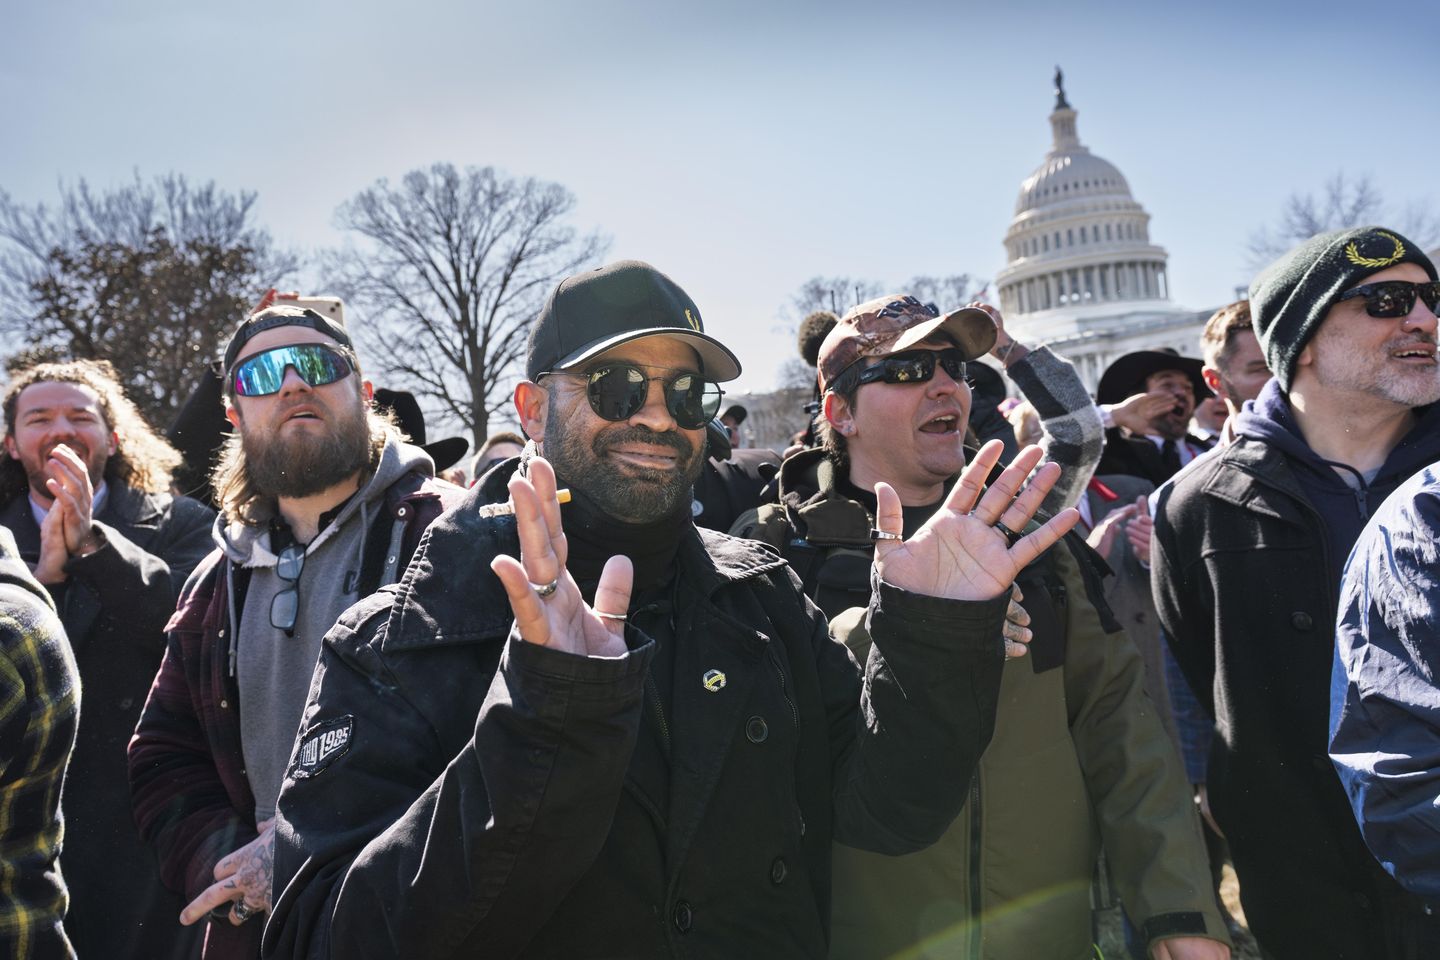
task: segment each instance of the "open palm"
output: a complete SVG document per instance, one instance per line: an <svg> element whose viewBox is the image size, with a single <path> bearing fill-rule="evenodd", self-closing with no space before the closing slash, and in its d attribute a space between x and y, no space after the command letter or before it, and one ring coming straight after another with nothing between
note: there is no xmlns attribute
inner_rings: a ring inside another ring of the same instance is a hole
<svg viewBox="0 0 1440 960"><path fill-rule="evenodd" d="M987 489L983 484L1004 449L998 440L988 442L965 468L943 504L909 540L880 539L876 544L875 563L882 580L914 593L954 599L983 600L996 598L1008 590L1018 573L1073 527L1079 518L1078 510L1066 509L1029 534L1012 541L1003 528L1019 532L1029 522L1061 473L1053 462L1041 467L1027 485L1025 480L1044 454L1038 446L1026 447ZM886 483L876 484L878 530L898 534L904 525L899 497Z"/></svg>

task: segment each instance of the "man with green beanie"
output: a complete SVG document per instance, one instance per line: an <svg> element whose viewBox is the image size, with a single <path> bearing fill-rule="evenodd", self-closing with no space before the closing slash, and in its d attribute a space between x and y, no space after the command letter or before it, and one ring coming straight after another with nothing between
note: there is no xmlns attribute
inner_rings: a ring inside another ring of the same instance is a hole
<svg viewBox="0 0 1440 960"><path fill-rule="evenodd" d="M1346 557L1372 511L1408 477L1440 456L1440 364L1437 360L1437 269L1418 246L1391 229L1367 227L1313 237L1261 273L1249 290L1254 328L1274 377L1235 419L1235 443L1179 477L1156 511L1151 577L1160 619L1190 686L1215 715L1217 733L1210 759L1208 789L1213 816L1229 841L1246 917L1263 948L1276 957L1341 958L1413 956L1412 934L1422 909L1368 853L1327 753L1329 692L1338 586Z"/></svg>

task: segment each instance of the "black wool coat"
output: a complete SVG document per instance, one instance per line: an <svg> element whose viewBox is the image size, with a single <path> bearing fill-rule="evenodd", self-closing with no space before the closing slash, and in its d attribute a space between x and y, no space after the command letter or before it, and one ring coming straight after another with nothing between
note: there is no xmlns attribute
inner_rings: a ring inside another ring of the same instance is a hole
<svg viewBox="0 0 1440 960"><path fill-rule="evenodd" d="M79 955L159 960L197 955L199 930L179 926L178 915L184 904L160 884L155 858L142 844L132 819L129 801L126 749L165 649L164 629L185 579L210 549L214 512L197 501L164 493L149 494L112 482L101 510L93 518L103 545L93 554L68 560L66 582L50 587L75 656L82 683L80 726L61 801L66 829L61 864L72 901L64 925ZM23 492L0 508L0 523L13 531L23 558L33 566L39 557L40 533L27 496Z"/></svg>

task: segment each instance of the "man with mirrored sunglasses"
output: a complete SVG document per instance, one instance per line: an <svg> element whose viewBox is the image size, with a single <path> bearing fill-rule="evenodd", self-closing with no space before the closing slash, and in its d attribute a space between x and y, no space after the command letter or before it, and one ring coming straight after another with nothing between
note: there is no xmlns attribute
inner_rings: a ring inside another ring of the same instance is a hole
<svg viewBox="0 0 1440 960"><path fill-rule="evenodd" d="M1263 948L1279 958L1416 957L1411 936L1429 915L1368 852L1327 752L1339 584L1347 557L1367 520L1391 492L1440 455L1440 369L1436 353L1437 316L1429 303L1437 268L1411 240L1385 227L1366 227L1318 235L1263 270L1249 288L1252 323L1274 376L1234 419L1235 442L1181 474L1157 505L1151 555L1157 613L1188 684L1217 722L1206 777L1211 813L1228 841L1246 919Z"/></svg>
<svg viewBox="0 0 1440 960"><path fill-rule="evenodd" d="M251 960L258 955L261 930L270 905L275 806L321 640L345 608L400 576L426 525L461 491L433 478L433 464L424 451L406 442L392 423L375 412L348 333L339 323L314 311L285 306L261 309L239 325L224 354L226 416L234 428L211 478L222 513L213 531L218 548L205 559L187 585L168 630L168 646L129 751L135 820L160 857L163 878L187 899L181 923L209 920L204 957Z"/></svg>
<svg viewBox="0 0 1440 960"><path fill-rule="evenodd" d="M690 518L691 486L699 472L717 383L739 375L734 354L705 332L693 300L649 264L624 261L563 280L533 326L516 412L531 441L512 477L494 469L465 504L433 524L399 595L374 597L342 619L323 649L294 762L281 794L276 909L264 943L269 956L826 957L832 839L898 854L930 843L952 819L989 732L1004 646L1001 632L1012 575L1074 522L1073 511L1012 542L996 526L1024 527L1055 476L1052 468L1021 492L1032 456L980 496L978 475L995 463L989 452L920 535L906 541L893 491L884 488L870 620L877 644L864 672L829 635L823 615L803 599L786 564L762 545L695 528ZM346 750L317 765L302 758L345 729Z"/></svg>
<svg viewBox="0 0 1440 960"><path fill-rule="evenodd" d="M994 738L982 755L960 815L932 847L902 856L888 856L841 841L835 847L831 957L840 960L912 955L970 960L1090 955L1089 883L1102 839L1125 901L1158 957L1219 958L1228 956L1225 926L1201 885L1207 875L1204 848L1179 760L1145 695L1141 659L1100 598L1103 564L1073 535L1033 560L1015 578L1023 611L1004 627L1012 656L1003 669ZM942 316L913 297L896 295L856 305L831 331L819 350L823 448L790 456L780 470L780 502L761 507L753 523L734 532L763 540L789 559L809 594L862 663L873 643L862 609L868 598L872 527L880 505L871 489L881 480L897 491L906 535L930 521L966 468L965 439L972 401L965 366L992 350L1000 320L992 307L976 303Z"/></svg>

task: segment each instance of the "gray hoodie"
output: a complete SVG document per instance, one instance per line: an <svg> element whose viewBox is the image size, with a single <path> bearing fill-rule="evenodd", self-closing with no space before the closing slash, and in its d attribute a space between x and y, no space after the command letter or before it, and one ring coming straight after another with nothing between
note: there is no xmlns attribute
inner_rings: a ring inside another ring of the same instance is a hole
<svg viewBox="0 0 1440 960"><path fill-rule="evenodd" d="M271 549L268 516L251 526L217 518L213 534L219 547L233 565L227 566L232 606L235 598L233 571L235 564L252 570L242 611L230 610L240 699L240 717L246 773L256 800L256 822L273 817L281 781L289 759L323 637L345 609L360 599L357 588L364 551L365 535L384 506L385 490L410 471L433 476L433 463L421 448L393 440L387 443L375 473L341 511L307 546L304 566L298 583L299 607L293 635L271 626L270 611L273 598L292 585L275 574L277 555ZM393 582L400 572L389 562L382 583ZM389 552L398 554L398 543Z"/></svg>

